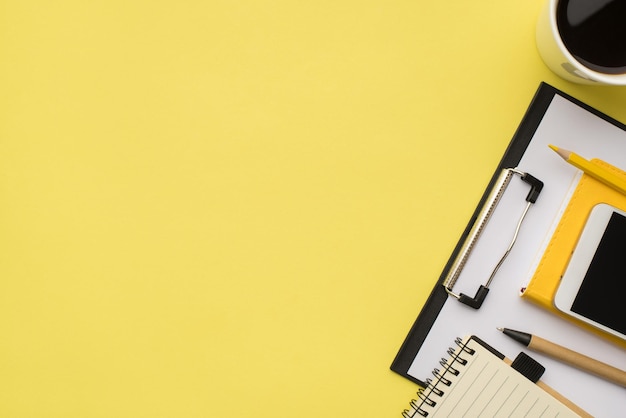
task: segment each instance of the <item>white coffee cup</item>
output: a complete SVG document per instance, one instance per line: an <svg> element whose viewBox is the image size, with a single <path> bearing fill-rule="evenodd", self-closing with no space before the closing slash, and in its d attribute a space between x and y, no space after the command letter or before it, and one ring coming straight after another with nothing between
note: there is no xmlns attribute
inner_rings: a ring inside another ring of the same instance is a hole
<svg viewBox="0 0 626 418"><path fill-rule="evenodd" d="M538 21L536 31L537 46L542 59L551 70L564 79L577 83L603 85L626 85L626 66L620 74L621 68L617 70L611 68L605 72L603 66L596 66L576 57L567 47L557 22L557 5L566 0L546 0L545 4ZM596 13L611 3L613 0L590 0L585 3L585 7L594 9ZM626 48L626 39L620 39L623 44L623 48ZM626 27L626 16L622 16L623 23Z"/></svg>

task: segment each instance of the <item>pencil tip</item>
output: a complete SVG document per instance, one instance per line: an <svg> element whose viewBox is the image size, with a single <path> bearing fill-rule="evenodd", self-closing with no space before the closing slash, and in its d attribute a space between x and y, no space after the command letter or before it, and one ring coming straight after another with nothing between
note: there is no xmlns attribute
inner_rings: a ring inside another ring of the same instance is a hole
<svg viewBox="0 0 626 418"><path fill-rule="evenodd" d="M505 331L504 330L504 328L500 327L496 327L497 330L501 332Z"/></svg>
<svg viewBox="0 0 626 418"><path fill-rule="evenodd" d="M566 150L550 144L549 147L565 160L569 160L568 159L571 153L570 151Z"/></svg>

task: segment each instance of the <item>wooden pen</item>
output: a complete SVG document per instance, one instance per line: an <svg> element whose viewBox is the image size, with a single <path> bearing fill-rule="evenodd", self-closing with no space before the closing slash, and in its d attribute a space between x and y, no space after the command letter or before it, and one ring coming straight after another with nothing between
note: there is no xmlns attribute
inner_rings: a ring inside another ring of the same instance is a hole
<svg viewBox="0 0 626 418"><path fill-rule="evenodd" d="M497 328L507 336L524 345L529 349L536 352L544 354L557 360L612 382L626 388L626 371L617 368L549 341L531 334L505 328Z"/></svg>

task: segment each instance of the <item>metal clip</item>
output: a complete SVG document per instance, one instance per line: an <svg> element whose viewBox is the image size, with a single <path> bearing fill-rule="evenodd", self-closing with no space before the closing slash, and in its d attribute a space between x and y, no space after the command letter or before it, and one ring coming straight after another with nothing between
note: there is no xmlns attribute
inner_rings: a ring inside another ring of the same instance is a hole
<svg viewBox="0 0 626 418"><path fill-rule="evenodd" d="M480 308L489 291L489 287L497 272L511 251L516 241L522 223L531 205L535 203L543 187L543 182L529 174L514 168L507 168L502 170L493 188L481 210L466 239L443 282L446 292L463 303L475 309ZM452 289L467 261L469 256L509 183L514 174L519 175L523 181L529 184L531 188L526 198L527 204L519 220L512 240L504 254L494 268L486 283L480 286L475 296L471 297L462 293L458 294L454 293Z"/></svg>

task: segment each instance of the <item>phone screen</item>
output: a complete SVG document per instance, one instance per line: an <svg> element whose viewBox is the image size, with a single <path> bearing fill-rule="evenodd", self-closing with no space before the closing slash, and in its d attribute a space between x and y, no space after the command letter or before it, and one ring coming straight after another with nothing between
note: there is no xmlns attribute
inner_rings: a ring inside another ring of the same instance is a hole
<svg viewBox="0 0 626 418"><path fill-rule="evenodd" d="M621 333L626 335L626 217L614 212L611 216L591 263L575 298L571 310L594 321Z"/></svg>

